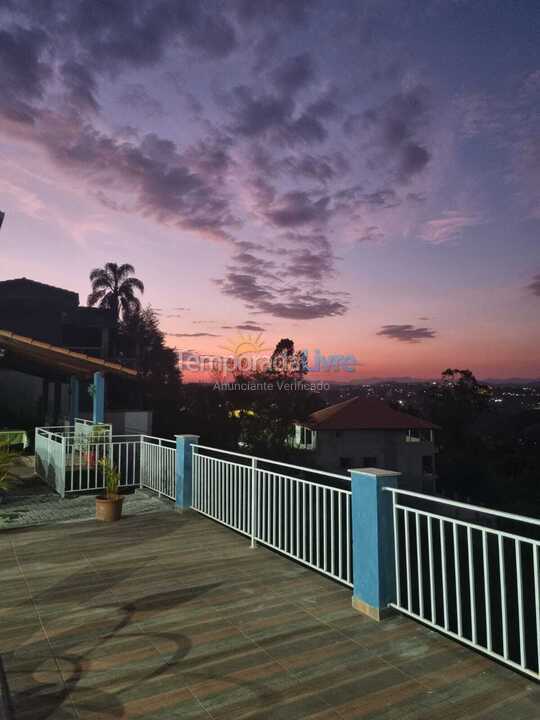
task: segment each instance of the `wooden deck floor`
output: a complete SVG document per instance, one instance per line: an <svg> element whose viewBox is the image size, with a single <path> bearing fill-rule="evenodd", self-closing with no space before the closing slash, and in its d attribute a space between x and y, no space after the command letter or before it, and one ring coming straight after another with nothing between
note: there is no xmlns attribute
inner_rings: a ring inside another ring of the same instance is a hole
<svg viewBox="0 0 540 720"><path fill-rule="evenodd" d="M153 718L195 720L280 719L450 720L466 718L488 720L537 720L540 716L540 689L536 684L403 616L396 616L379 625L352 610L349 590L264 548L250 549L247 539L197 514L164 513L128 517L111 527L90 522L0 532L0 646L17 709L17 720Z"/></svg>

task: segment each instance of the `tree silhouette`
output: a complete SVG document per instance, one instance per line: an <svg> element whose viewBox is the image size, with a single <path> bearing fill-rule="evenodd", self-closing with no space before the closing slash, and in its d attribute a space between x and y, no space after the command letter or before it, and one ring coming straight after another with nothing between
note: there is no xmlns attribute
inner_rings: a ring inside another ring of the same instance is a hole
<svg viewBox="0 0 540 720"><path fill-rule="evenodd" d="M137 290L142 294L144 290L143 282L137 278L132 276L136 269L130 264L119 265L115 263L109 262L102 268L95 268L89 275L92 286L92 291L89 295L87 301L88 306L96 306L110 311L116 327L121 317L125 319L131 314L140 311L141 305L140 301L135 294Z"/></svg>

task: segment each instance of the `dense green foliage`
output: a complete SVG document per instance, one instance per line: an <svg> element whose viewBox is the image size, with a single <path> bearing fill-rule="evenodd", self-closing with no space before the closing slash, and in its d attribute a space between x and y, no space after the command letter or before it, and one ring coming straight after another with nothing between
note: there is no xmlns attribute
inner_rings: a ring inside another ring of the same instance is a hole
<svg viewBox="0 0 540 720"><path fill-rule="evenodd" d="M428 401L428 414L441 428L437 433L439 448L437 463L439 486L445 493L484 504L512 508L524 514L540 514L540 423L537 411L509 410L492 402L490 388L478 382L469 370L447 369L442 375L442 382L435 386Z"/></svg>
<svg viewBox="0 0 540 720"><path fill-rule="evenodd" d="M130 314L120 323L118 344L121 358L129 362L138 370L139 376L137 383L111 378L111 400L118 407L133 406L133 395L138 395L140 408L153 411L153 432L158 435L169 436L179 432L178 428L181 403L182 378L177 350L166 346L164 333L160 330L158 316L150 306L145 309Z"/></svg>

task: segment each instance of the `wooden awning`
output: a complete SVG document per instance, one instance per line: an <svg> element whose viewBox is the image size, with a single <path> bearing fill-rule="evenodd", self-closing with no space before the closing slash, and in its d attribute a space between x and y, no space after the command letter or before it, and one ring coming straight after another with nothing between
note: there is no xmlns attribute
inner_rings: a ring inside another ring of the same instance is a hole
<svg viewBox="0 0 540 720"><path fill-rule="evenodd" d="M72 375L82 378L88 378L98 371L134 378L137 376L137 371L133 369L120 364L74 351L31 338L19 335L10 331L0 329L0 368L7 367L37 374Z"/></svg>

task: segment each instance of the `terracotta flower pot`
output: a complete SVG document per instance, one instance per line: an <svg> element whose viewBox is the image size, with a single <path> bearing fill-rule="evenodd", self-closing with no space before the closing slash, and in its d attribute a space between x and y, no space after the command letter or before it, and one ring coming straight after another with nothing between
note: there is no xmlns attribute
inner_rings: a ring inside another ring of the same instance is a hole
<svg viewBox="0 0 540 720"><path fill-rule="evenodd" d="M121 517L122 512L123 496L111 496L113 497L100 496L96 497L96 520L100 521L109 522L118 521Z"/></svg>

